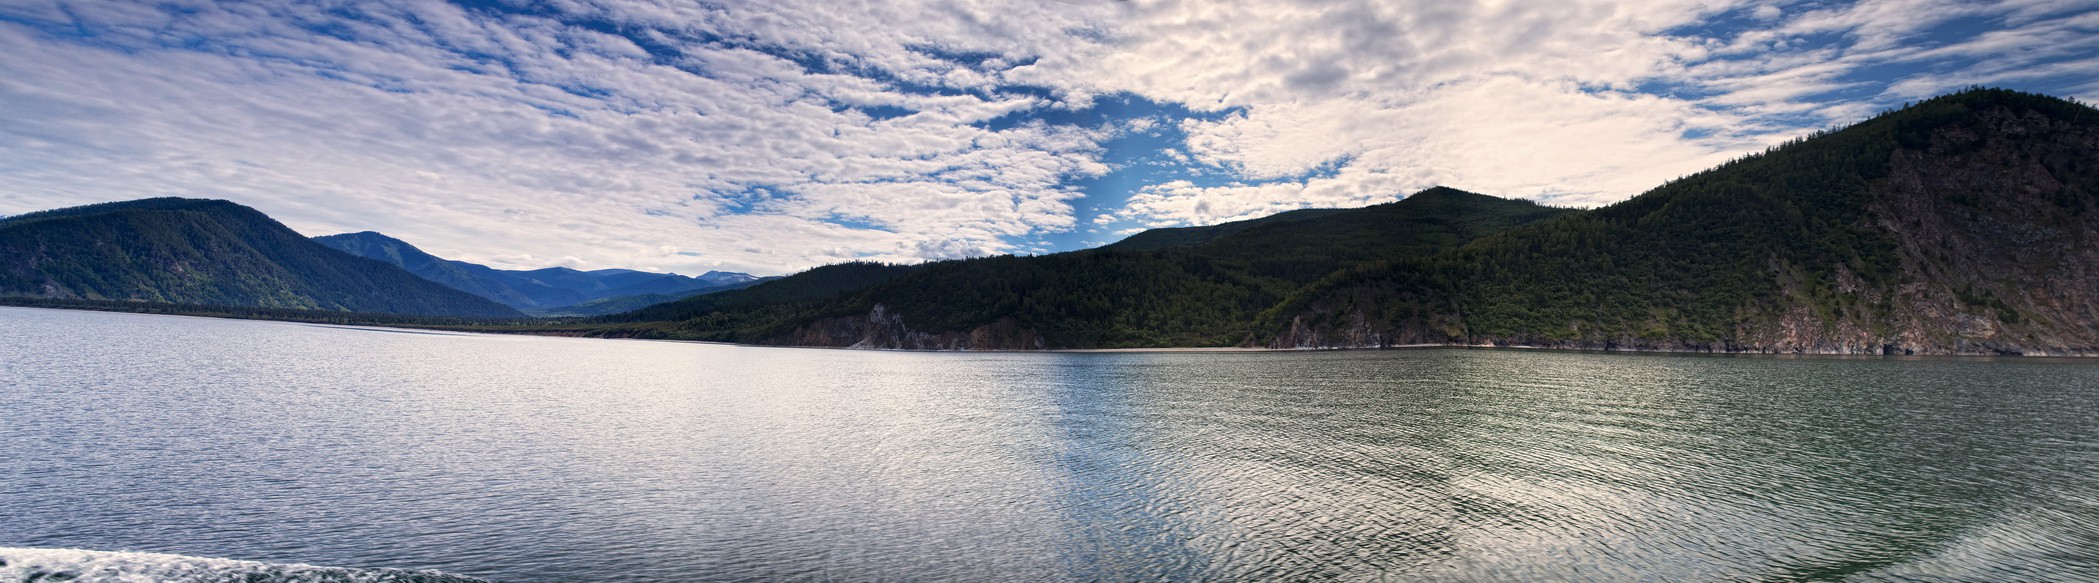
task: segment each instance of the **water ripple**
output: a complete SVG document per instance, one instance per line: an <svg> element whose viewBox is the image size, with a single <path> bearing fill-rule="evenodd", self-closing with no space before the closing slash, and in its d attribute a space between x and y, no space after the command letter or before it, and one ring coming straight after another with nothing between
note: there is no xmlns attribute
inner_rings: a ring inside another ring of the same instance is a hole
<svg viewBox="0 0 2099 583"><path fill-rule="evenodd" d="M379 333L357 329L0 307L0 450L10 454L0 471L0 545L145 550L186 555L105 563L150 571L174 564L234 565L192 556L241 557L248 580L281 580L299 563L401 567L502 581L628 580L1050 580L2099 581L2099 364L2061 360L1741 358L1466 350L1228 354L940 354L762 349L649 342ZM44 557L40 572L89 574L85 552L6 548L0 580L28 580L18 556ZM296 567L347 581L389 572Z"/></svg>

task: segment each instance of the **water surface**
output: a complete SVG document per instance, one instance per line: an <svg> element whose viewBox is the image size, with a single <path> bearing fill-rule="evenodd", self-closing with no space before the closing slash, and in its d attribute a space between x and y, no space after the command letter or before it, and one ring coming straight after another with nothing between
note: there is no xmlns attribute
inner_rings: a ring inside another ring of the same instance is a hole
<svg viewBox="0 0 2099 583"><path fill-rule="evenodd" d="M388 331L265 322L0 307L0 547L85 548L351 567L426 569L502 581L859 580L2010 580L2099 581L2099 363L2075 360L1747 358L1472 350L1256 353L901 353Z"/></svg>

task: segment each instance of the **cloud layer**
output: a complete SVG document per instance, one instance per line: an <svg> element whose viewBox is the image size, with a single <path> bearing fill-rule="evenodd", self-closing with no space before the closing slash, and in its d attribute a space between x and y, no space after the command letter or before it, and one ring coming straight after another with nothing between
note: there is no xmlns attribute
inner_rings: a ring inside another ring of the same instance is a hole
<svg viewBox="0 0 2099 583"><path fill-rule="evenodd" d="M0 213L159 195L228 198L258 207L308 234L378 229L448 257L515 267L558 265L779 273L846 259L905 261L1051 249L1048 234L1225 221L1300 207L1371 205L1435 184L1568 204L1599 205L1796 134L1969 83L2008 85L2091 99L2099 95L2099 13L2080 2L1908 0L1860 3L1647 1L1337 3L1304 1L1063 3L1046 0L695 3L634 1L303 3L64 1L0 5ZM1166 126L1177 141L1142 165L1114 162L1110 144ZM1171 106L1180 119L1116 119L1110 100ZM1138 184L1115 192L1085 184Z"/></svg>

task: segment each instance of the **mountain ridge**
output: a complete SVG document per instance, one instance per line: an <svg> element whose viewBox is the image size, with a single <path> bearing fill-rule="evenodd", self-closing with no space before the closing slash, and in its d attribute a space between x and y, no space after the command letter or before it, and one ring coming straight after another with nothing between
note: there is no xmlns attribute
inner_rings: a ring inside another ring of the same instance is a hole
<svg viewBox="0 0 2099 583"><path fill-rule="evenodd" d="M523 314L502 305L424 280L386 263L349 255L310 241L259 211L224 200L163 197L49 210L0 219L0 295L54 299L115 300L185 304L478 317L519 317Z"/></svg>
<svg viewBox="0 0 2099 583"><path fill-rule="evenodd" d="M1975 87L1893 111L1842 129L1813 134L1666 184L1614 205L1411 248L1376 236L1315 248L1328 256L1288 252L1288 240L1317 240L1350 220L1364 225L1399 203L1336 211L1299 212L1231 224L1142 233L1103 248L1030 258L996 257L928 264L816 301L711 306L709 295L685 301L686 311L645 311L606 319L612 324L651 314L677 320L605 333L795 345L877 348L1011 349L1229 345L1282 348L1386 347L1415 344L1731 352L2099 355L2099 288L2099 235L2085 211L2099 206L2099 114L2082 104L2041 95ZM1120 324L1081 330L1053 329L1090 318ZM1457 190L1436 188L1401 200L1430 201ZM1244 328L1215 323L1256 311ZM1030 264L1055 266L1046 278L1027 275ZM1095 275L1124 285L1087 286ZM1148 252L1148 260L1117 260Z"/></svg>
<svg viewBox="0 0 2099 583"><path fill-rule="evenodd" d="M468 262L440 258L399 239L372 230L314 237L315 241L354 255L388 262L431 281L495 301L533 314L596 315L649 300L665 301L749 285L763 279L740 273L711 271L696 277L618 268L583 271L562 266L528 270L503 270Z"/></svg>
<svg viewBox="0 0 2099 583"><path fill-rule="evenodd" d="M998 256L902 266L851 265L820 268L726 295L712 294L605 318L609 333L768 344L897 348L1085 348L1172 345L1228 345L1245 340L1256 315L1298 287L1335 268L1364 260L1427 254L1512 226L1544 220L1573 211L1439 187L1390 203L1360 208L1295 214L1285 220L1260 219L1171 234L1172 244L1115 246L1041 256ZM819 279L842 285L811 285L824 293L794 296L776 291ZM617 325L654 320L672 322L651 327Z"/></svg>
<svg viewBox="0 0 2099 583"><path fill-rule="evenodd" d="M488 331L705 340L778 345L906 349L1001 349L1227 346L1311 349L1439 345L1659 351L1863 354L2014 354L2099 356L2099 212L2099 110L2072 101L2014 91L1976 88L1919 102L1843 128L1821 131L1671 182L1616 204L1589 210L1558 209L1436 186L1392 203L1352 209L1309 209L1218 225L1151 230L1099 248L1040 256L998 256L908 265L849 263L593 318L494 328ZM83 211L60 209L0 219L0 230ZM600 270L601 282L646 283L650 276L630 270ZM536 271L549 278L594 274L556 268Z"/></svg>
<svg viewBox="0 0 2099 583"><path fill-rule="evenodd" d="M1656 188L1642 195L1556 223L1512 230L1430 259L1337 273L1265 315L1258 345L1276 347L1370 347L1415 344L1499 345L1589 349L1866 354L2099 354L2099 251L2099 216L2088 212L2099 200L2099 110L2042 95L1978 88L1936 98L1835 131L1818 133Z"/></svg>

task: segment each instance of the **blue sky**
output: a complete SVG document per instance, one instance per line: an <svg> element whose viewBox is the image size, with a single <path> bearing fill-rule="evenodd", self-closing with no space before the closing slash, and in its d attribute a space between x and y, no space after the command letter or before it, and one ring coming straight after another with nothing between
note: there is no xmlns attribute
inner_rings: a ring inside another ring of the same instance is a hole
<svg viewBox="0 0 2099 583"><path fill-rule="evenodd" d="M306 3L17 0L0 5L0 214L151 196L221 197L257 207L309 235L377 229L443 256L507 267L626 267L694 273L715 269L777 274L844 260L916 261L1001 253L1043 253L1097 246L1146 227L1217 223L1305 207L1384 203L1435 184L1568 206L1601 206L1778 141L1974 83L2099 101L2099 7L2088 0L1809 2L1617 0L1429 2L958 0L708 2L612 0Z"/></svg>

